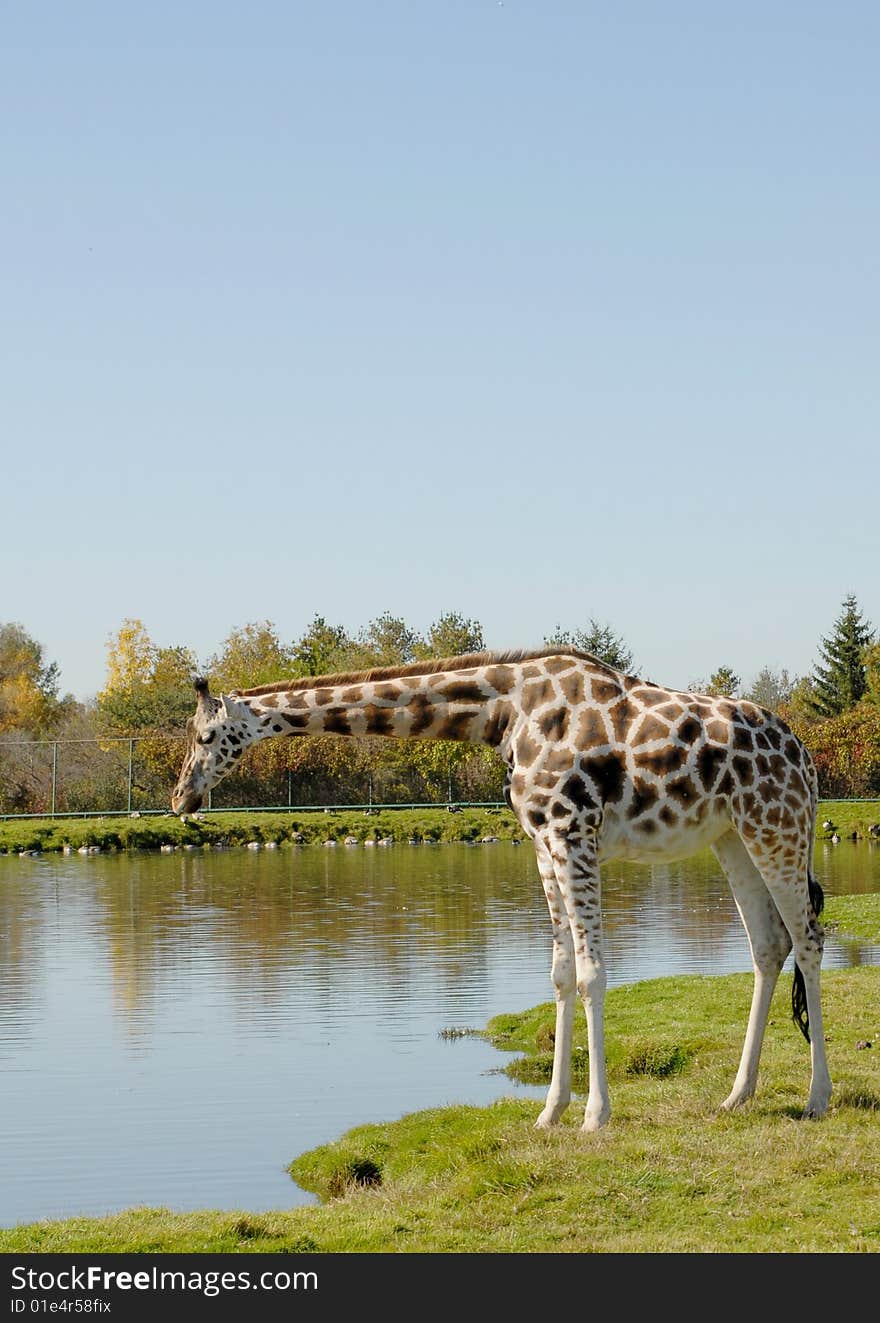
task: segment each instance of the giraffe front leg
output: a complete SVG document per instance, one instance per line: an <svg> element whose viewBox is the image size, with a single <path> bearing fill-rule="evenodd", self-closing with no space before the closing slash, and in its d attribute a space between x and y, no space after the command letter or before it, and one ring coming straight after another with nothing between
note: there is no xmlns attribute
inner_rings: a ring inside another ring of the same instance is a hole
<svg viewBox="0 0 880 1323"><path fill-rule="evenodd" d="M555 1125L569 1105L571 1094L571 1056L576 980L573 939L565 905L556 880L553 860L542 844L536 841L536 852L553 930L553 957L551 974L556 1001L556 1013L553 1066L550 1086L544 1107L536 1122L537 1128L548 1129Z"/></svg>
<svg viewBox="0 0 880 1323"><path fill-rule="evenodd" d="M588 1133L600 1129L610 1117L610 1101L607 1078L604 1037L604 1007L607 979L603 952L599 871L595 835L591 833L573 839L572 835L558 840L552 850L557 883L565 903L574 949L577 991L582 999L586 1015L589 1059L589 1090L582 1130Z"/></svg>

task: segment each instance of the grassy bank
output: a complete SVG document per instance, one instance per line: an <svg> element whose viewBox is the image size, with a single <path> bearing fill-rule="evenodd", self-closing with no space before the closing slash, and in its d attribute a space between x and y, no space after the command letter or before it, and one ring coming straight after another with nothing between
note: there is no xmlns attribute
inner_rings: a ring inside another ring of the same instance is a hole
<svg viewBox="0 0 880 1323"><path fill-rule="evenodd" d="M0 1231L0 1252L496 1252L877 1252L880 1248L880 967L829 970L823 979L829 1058L835 1089L832 1110L820 1123L798 1119L808 1090L809 1050L789 1018L790 975L784 975L774 999L756 1098L735 1114L718 1114L717 1105L729 1089L741 1049L751 991L750 975L660 979L611 990L607 1006L608 1050L613 1117L600 1134L579 1134L584 1099L574 1103L559 1130L547 1134L533 1129L540 1102L509 1096L489 1107L453 1107L416 1113L385 1124L360 1126L334 1142L295 1158L289 1171L301 1185L319 1195L322 1203L285 1212L210 1211L177 1214L161 1209L137 1209L104 1218L76 1218ZM536 1081L547 1078L554 1009L547 1003L529 1011L497 1017L482 1032L509 1055L510 1073ZM583 1081L587 1045L580 1015L574 1052L576 1081ZM875 904L872 922L880 932L880 911Z"/></svg>
<svg viewBox="0 0 880 1323"><path fill-rule="evenodd" d="M212 812L182 821L173 815L11 820L0 821L0 853L71 851L96 847L104 851L221 846L319 844L329 839L342 843L348 836L361 843L367 840L478 841L485 837L522 841L526 839L512 812L505 808L463 809L453 812L440 806L415 809L388 809L369 812L357 809L331 811L297 809L274 812ZM820 805L816 839L879 839L873 828L880 832L880 800L863 801L825 801Z"/></svg>

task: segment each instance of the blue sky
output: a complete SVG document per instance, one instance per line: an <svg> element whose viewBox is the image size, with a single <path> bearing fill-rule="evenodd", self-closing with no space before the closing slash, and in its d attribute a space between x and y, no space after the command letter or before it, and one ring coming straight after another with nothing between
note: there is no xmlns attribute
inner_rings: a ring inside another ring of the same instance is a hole
<svg viewBox="0 0 880 1323"><path fill-rule="evenodd" d="M490 647L538 646L552 629L606 621L628 641L644 674L680 687L726 663L748 679L763 665L808 672L849 591L879 626L880 182L880 8L874 3L539 3L535 0L338 0L334 3L49 4L1 4L0 128L3 167L0 422L3 438L0 620L19 620L60 666L62 687L86 698L103 684L107 637L133 615L160 645L186 644L205 660L237 625L270 618L287 641L301 634L316 611L354 631L387 609L422 630L447 609L480 619Z"/></svg>

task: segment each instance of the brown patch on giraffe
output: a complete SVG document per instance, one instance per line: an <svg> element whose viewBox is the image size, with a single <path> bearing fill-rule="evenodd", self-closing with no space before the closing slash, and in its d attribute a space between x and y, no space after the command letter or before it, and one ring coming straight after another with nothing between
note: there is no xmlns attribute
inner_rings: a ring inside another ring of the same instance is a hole
<svg viewBox="0 0 880 1323"><path fill-rule="evenodd" d="M683 715L685 709L680 703L674 702L668 702L657 708L657 714L666 717L670 722L674 722Z"/></svg>
<svg viewBox="0 0 880 1323"><path fill-rule="evenodd" d="M361 701L364 695L363 686L350 686L343 689L340 695L340 701L347 703L356 703ZM374 697L396 699L399 694L399 687L385 684L374 686L373 692Z"/></svg>
<svg viewBox="0 0 880 1323"><path fill-rule="evenodd" d="M432 704L425 694L414 694L407 704L407 709L410 713L412 719L408 734L413 737L421 735L431 727L438 713L438 709Z"/></svg>
<svg viewBox="0 0 880 1323"><path fill-rule="evenodd" d="M781 749L782 737L780 730L776 727L768 724L765 728L765 733L772 747L777 750Z"/></svg>
<svg viewBox="0 0 880 1323"><path fill-rule="evenodd" d="M513 688L516 682L516 673L512 667L503 665L497 665L488 668L485 673L486 682L499 694L506 694Z"/></svg>
<svg viewBox="0 0 880 1323"><path fill-rule="evenodd" d="M768 810L766 814L766 822L769 827L779 827L781 823L781 811L778 804L773 804Z"/></svg>
<svg viewBox="0 0 880 1323"><path fill-rule="evenodd" d="M536 760L541 752L541 745L532 739L526 730L518 736L516 743L516 763L523 767L530 767Z"/></svg>
<svg viewBox="0 0 880 1323"><path fill-rule="evenodd" d="M585 700L584 678L583 674L579 669L559 678L558 683L565 699L572 707L580 705Z"/></svg>
<svg viewBox="0 0 880 1323"><path fill-rule="evenodd" d="M776 797L777 791L775 786L765 779L763 779L758 783L757 792L765 805L771 803Z"/></svg>
<svg viewBox="0 0 880 1323"><path fill-rule="evenodd" d="M668 724L660 720L652 713L646 713L637 728L632 734L630 742L633 747L659 739L669 739L669 728Z"/></svg>
<svg viewBox="0 0 880 1323"><path fill-rule="evenodd" d="M555 699L556 695L552 682L546 678L541 679L527 684L523 687L522 698L522 708L524 712L531 713Z"/></svg>
<svg viewBox="0 0 880 1323"><path fill-rule="evenodd" d="M698 774L706 791L711 791L722 767L725 763L727 758L727 751L710 745L703 745L699 751L696 762Z"/></svg>
<svg viewBox="0 0 880 1323"><path fill-rule="evenodd" d="M715 790L715 795L727 797L733 792L734 786L733 778L729 769L724 772L724 774Z"/></svg>
<svg viewBox="0 0 880 1323"><path fill-rule="evenodd" d="M543 758L542 766L545 770L560 773L572 770L574 758L573 752L569 747L561 750L548 750Z"/></svg>
<svg viewBox="0 0 880 1323"><path fill-rule="evenodd" d="M679 739L685 743L691 744L698 738L702 731L701 723L693 716L688 714L678 727L676 733Z"/></svg>
<svg viewBox="0 0 880 1323"><path fill-rule="evenodd" d="M323 730L328 733L333 733L346 735L351 733L348 712L344 707L329 707L323 715L322 722Z"/></svg>
<svg viewBox="0 0 880 1323"><path fill-rule="evenodd" d="M726 724L718 720L709 720L706 725L706 733L709 739L720 744L726 744L729 736L729 729Z"/></svg>
<svg viewBox="0 0 880 1323"><path fill-rule="evenodd" d="M608 730L602 714L594 708L587 708L580 716L575 742L578 749L583 750L589 750L610 743Z"/></svg>
<svg viewBox="0 0 880 1323"><path fill-rule="evenodd" d="M761 710L753 704L747 702L739 704L739 712L749 726L756 728L764 725L765 718Z"/></svg>
<svg viewBox="0 0 880 1323"><path fill-rule="evenodd" d="M560 793L566 798L579 810L597 810L599 805L582 776L573 772L560 787Z"/></svg>
<svg viewBox="0 0 880 1323"><path fill-rule="evenodd" d="M564 739L567 733L569 721L569 710L565 706L553 709L538 717L536 724L549 742L556 743Z"/></svg>
<svg viewBox="0 0 880 1323"><path fill-rule="evenodd" d="M559 783L559 775L541 768L532 774L532 784L542 789L552 791L556 789Z"/></svg>
<svg viewBox="0 0 880 1323"><path fill-rule="evenodd" d="M635 718L639 715L639 711L628 698L624 697L608 708L616 743L622 744L626 742L628 732Z"/></svg>
<svg viewBox="0 0 880 1323"><path fill-rule="evenodd" d="M721 717L731 720L736 716L738 710L735 704L726 699L716 702L715 709Z"/></svg>
<svg viewBox="0 0 880 1323"><path fill-rule="evenodd" d="M668 700L669 696L669 692L654 686L643 686L635 688L632 692L633 699L637 701L644 707L650 708L655 706Z"/></svg>
<svg viewBox="0 0 880 1323"><path fill-rule="evenodd" d="M521 672L524 679L532 679L540 677L543 674L542 669L534 665L524 665Z"/></svg>
<svg viewBox="0 0 880 1323"><path fill-rule="evenodd" d="M660 809L658 815L661 821L667 826L671 826L676 825L679 821L679 815L669 804L663 804Z"/></svg>
<svg viewBox="0 0 880 1323"><path fill-rule="evenodd" d="M454 680L441 689L444 698L449 702L462 702L482 704L486 701L487 695L483 685L475 681L459 680Z"/></svg>
<svg viewBox="0 0 880 1323"><path fill-rule="evenodd" d="M325 706L334 701L335 689L327 687L320 687L313 690L313 698L315 706Z"/></svg>
<svg viewBox="0 0 880 1323"><path fill-rule="evenodd" d="M687 760L688 750L678 744L670 744L659 750L646 750L635 754L636 767L663 778L671 772L680 770Z"/></svg>
<svg viewBox="0 0 880 1323"><path fill-rule="evenodd" d="M279 699L277 694L271 694L262 698L260 702L260 707L267 707L277 709L279 705Z"/></svg>
<svg viewBox="0 0 880 1323"><path fill-rule="evenodd" d="M753 737L750 731L738 725L732 726L733 740L732 746L734 750L750 753L754 752L755 746Z"/></svg>
<svg viewBox="0 0 880 1323"><path fill-rule="evenodd" d="M437 732L437 738L445 740L469 740L472 731L476 714L473 710L461 710L444 714Z"/></svg>
<svg viewBox="0 0 880 1323"><path fill-rule="evenodd" d="M287 723L292 730L301 730L307 728L309 721L309 715L307 711L292 713L281 713L281 719Z"/></svg>
<svg viewBox="0 0 880 1323"><path fill-rule="evenodd" d="M807 786L800 772L796 767L790 770L787 789L794 792L798 796L805 800L808 798Z"/></svg>
<svg viewBox="0 0 880 1323"><path fill-rule="evenodd" d="M657 823L652 819L648 818L644 818L633 824L638 830L647 835L654 834L657 830Z"/></svg>
<svg viewBox="0 0 880 1323"><path fill-rule="evenodd" d="M767 732L763 730L760 730L755 733L754 739L756 748L763 751L770 751L771 745Z"/></svg>
<svg viewBox="0 0 880 1323"><path fill-rule="evenodd" d="M361 710L365 715L368 733L379 735L391 735L393 731L393 717L394 709L377 706L373 704L365 704Z"/></svg>
<svg viewBox="0 0 880 1323"><path fill-rule="evenodd" d="M545 825L546 821L546 816L544 812L535 808L530 808L527 812L527 816L530 823L535 829L539 829Z"/></svg>
<svg viewBox="0 0 880 1323"><path fill-rule="evenodd" d="M583 769L598 790L600 802L604 804L617 802L621 798L626 778L626 765L624 755L616 751L612 751L607 754L595 756L583 760Z"/></svg>
<svg viewBox="0 0 880 1323"><path fill-rule="evenodd" d="M591 674L590 682L592 697L597 703L606 704L622 693L620 684Z"/></svg>
<svg viewBox="0 0 880 1323"><path fill-rule="evenodd" d="M484 726L481 738L483 742L493 747L497 747L504 739L511 716L511 710L509 705L499 703L488 717Z"/></svg>
<svg viewBox="0 0 880 1323"><path fill-rule="evenodd" d="M652 809L656 804L659 798L659 791L652 785L637 777L633 780L633 796L627 811L627 817L632 819Z"/></svg>
<svg viewBox="0 0 880 1323"><path fill-rule="evenodd" d="M758 753L755 759L755 764L756 774L759 779L766 779L770 774L770 766L769 761L764 754Z"/></svg>
<svg viewBox="0 0 880 1323"><path fill-rule="evenodd" d="M548 674L557 675L563 672L571 670L575 663L574 658L570 656L555 655L547 658L545 662L545 668Z"/></svg>
<svg viewBox="0 0 880 1323"><path fill-rule="evenodd" d="M741 755L735 755L732 760L733 769L738 779L743 786L750 786L754 780L754 767L751 760Z"/></svg>
<svg viewBox="0 0 880 1323"><path fill-rule="evenodd" d="M684 776L666 782L666 794L683 808L687 809L697 802L699 795L690 777Z"/></svg>

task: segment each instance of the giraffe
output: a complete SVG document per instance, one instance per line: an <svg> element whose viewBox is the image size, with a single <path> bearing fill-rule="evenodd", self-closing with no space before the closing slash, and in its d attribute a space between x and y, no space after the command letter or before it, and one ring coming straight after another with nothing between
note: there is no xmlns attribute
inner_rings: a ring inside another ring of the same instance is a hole
<svg viewBox="0 0 880 1323"><path fill-rule="evenodd" d="M187 749L171 802L174 813L195 813L209 790L233 768L248 747L266 738L326 733L482 742L497 749L508 766L504 796L534 846L552 927L551 981L557 1008L550 1090L535 1125L546 1130L558 1122L571 1101L571 1052L575 1004L579 995L586 1014L590 1082L581 1130L597 1131L611 1116L604 1043L604 1004L607 980L602 940L600 866L610 860L670 861L710 846L726 875L749 942L753 969L753 992L739 1068L722 1110L737 1108L754 1094L771 999L786 957L794 949L792 1017L810 1045L811 1081L804 1116L824 1116L833 1092L825 1052L820 995L822 889L810 870L817 804L817 777L808 751L778 716L750 702L678 691L614 670L589 653L557 647L540 650L474 654L368 671L299 678L213 697L204 678L195 679L196 712L188 722Z"/></svg>

